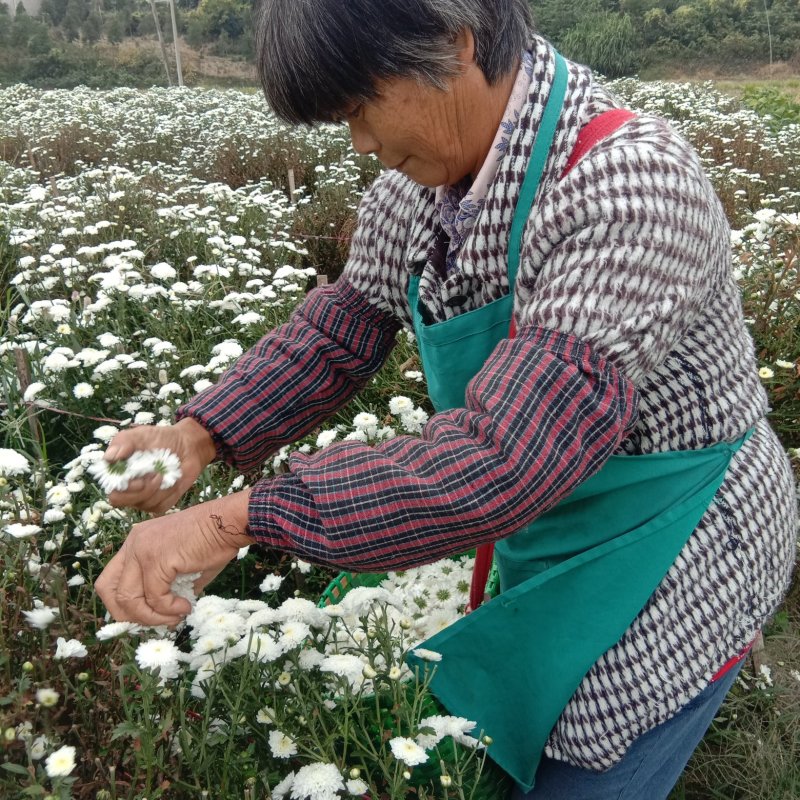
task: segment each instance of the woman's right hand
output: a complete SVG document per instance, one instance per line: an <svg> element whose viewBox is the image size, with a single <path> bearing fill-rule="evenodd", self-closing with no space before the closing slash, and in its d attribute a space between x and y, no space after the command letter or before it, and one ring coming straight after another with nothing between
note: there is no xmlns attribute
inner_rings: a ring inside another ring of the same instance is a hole
<svg viewBox="0 0 800 800"><path fill-rule="evenodd" d="M161 490L161 476L157 474L147 475L131 480L126 490L112 492L109 496L110 505L117 507L130 507L157 514L162 513L171 508L194 483L202 471L215 457L216 449L213 439L207 430L193 418L188 417L171 426L139 426L120 431L112 440L104 455L105 459L110 462L127 459L136 451L159 449L168 449L179 457L182 476L170 489Z"/></svg>

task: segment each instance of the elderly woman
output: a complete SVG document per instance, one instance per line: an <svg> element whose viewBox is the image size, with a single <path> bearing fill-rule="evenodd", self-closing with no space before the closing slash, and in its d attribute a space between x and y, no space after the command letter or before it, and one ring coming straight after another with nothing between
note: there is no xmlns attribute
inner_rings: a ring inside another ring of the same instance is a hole
<svg viewBox="0 0 800 800"><path fill-rule="evenodd" d="M143 448L168 447L180 455L184 477L173 490L159 491L159 478L142 479L111 501L158 512L172 505L214 458L251 471L281 446L306 434L354 395L381 368L401 327L415 331L435 413L418 438L402 436L374 446L339 442L314 455L294 455L288 474L261 480L244 492L136 525L96 585L115 618L176 625L189 606L169 591L175 574L201 572L200 589L248 542L281 549L316 563L364 572L409 567L454 554L494 542L503 593L430 641L443 655L432 688L451 711L474 719L495 738L491 753L531 798L666 798L735 677L745 651L788 589L796 528L791 470L765 418L767 409L730 264L728 224L694 152L663 120L624 112L585 67L567 61L532 31L526 0L262 0L256 14L260 71L267 98L279 117L298 124L346 120L357 152L375 154L387 168L363 197L348 262L338 282L310 293L288 322L268 334L217 382L181 408L176 426L122 431L106 453L111 461Z"/></svg>

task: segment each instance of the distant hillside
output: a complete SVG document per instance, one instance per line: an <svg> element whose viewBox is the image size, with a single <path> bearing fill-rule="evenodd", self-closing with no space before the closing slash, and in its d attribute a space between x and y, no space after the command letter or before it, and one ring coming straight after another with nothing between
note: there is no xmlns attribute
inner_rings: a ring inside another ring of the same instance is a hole
<svg viewBox="0 0 800 800"><path fill-rule="evenodd" d="M657 74L698 69L730 72L782 61L789 72L800 73L800 3L796 0L696 0L657 2L650 0L538 0L530 3L537 28L566 55L612 77L642 73ZM168 63L172 31L168 4L161 2L154 6L143 0L21 0L0 0L0 83L27 82L41 86L73 86L148 85L167 82L161 50L151 48L160 30ZM177 0L177 26L181 39L195 51L211 56L253 62L251 0ZM120 44L150 42L146 47L120 48Z"/></svg>

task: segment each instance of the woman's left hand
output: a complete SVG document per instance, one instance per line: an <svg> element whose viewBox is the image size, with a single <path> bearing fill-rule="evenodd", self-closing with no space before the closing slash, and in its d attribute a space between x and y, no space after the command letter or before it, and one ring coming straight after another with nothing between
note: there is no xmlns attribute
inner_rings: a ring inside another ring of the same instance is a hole
<svg viewBox="0 0 800 800"><path fill-rule="evenodd" d="M171 585L178 575L201 573L193 586L198 593L237 555L240 548L256 541L246 533L249 494L247 490L134 525L121 548L107 565L95 583L95 589L113 618L119 621L131 621L146 625L176 626L191 610L190 602L171 593Z"/></svg>

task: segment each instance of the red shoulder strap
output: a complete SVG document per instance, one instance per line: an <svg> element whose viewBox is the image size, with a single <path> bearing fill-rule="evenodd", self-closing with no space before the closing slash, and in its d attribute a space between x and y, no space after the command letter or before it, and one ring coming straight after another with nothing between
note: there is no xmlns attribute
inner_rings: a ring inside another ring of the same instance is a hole
<svg viewBox="0 0 800 800"><path fill-rule="evenodd" d="M635 117L634 113L626 109L611 109L595 117L580 130L574 147L561 178L565 176L575 165L595 144L609 136L627 121Z"/></svg>
<svg viewBox="0 0 800 800"><path fill-rule="evenodd" d="M580 130L573 150L561 176L562 179L595 144L609 136L627 121L635 117L634 113L626 109L611 109L595 117ZM477 548L471 584L469 609L475 609L485 601L485 589L493 558L494 543L488 543ZM515 323L512 317L508 338L513 338L516 333Z"/></svg>

